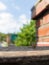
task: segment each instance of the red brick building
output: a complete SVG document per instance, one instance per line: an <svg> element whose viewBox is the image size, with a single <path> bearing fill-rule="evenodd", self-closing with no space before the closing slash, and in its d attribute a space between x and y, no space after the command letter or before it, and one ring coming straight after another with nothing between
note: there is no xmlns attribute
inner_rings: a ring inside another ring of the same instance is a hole
<svg viewBox="0 0 49 65"><path fill-rule="evenodd" d="M36 34L37 40L37 46L49 46L49 0L43 0L41 1L31 9L32 15L31 13L31 18L34 20L36 20L36 24L37 36Z"/></svg>

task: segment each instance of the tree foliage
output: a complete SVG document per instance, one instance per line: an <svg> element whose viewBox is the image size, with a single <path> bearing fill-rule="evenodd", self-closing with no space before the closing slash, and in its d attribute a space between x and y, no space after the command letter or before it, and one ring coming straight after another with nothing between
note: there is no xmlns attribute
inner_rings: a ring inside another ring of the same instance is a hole
<svg viewBox="0 0 49 65"><path fill-rule="evenodd" d="M32 42L36 42L36 21L35 20L31 20L30 23L31 24L27 24L22 27L24 28L21 28L21 32L20 32L17 34L18 36L15 41L15 45L18 46L28 46L32 44Z"/></svg>
<svg viewBox="0 0 49 65"><path fill-rule="evenodd" d="M0 31L0 42L4 41L6 38L7 34L1 33Z"/></svg>

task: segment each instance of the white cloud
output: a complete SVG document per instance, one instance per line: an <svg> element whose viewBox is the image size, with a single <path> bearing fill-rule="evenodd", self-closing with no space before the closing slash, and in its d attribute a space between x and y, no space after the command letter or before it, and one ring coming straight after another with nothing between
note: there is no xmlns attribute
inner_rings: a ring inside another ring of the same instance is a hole
<svg viewBox="0 0 49 65"><path fill-rule="evenodd" d="M24 14L20 15L19 19L21 24L27 24L31 21L30 20L26 18L28 17Z"/></svg>
<svg viewBox="0 0 49 65"><path fill-rule="evenodd" d="M4 3L0 2L0 10L6 10L7 7L6 6Z"/></svg>
<svg viewBox="0 0 49 65"><path fill-rule="evenodd" d="M8 13L3 12L5 13L0 13L0 32L6 33L10 33L17 32L20 30L21 25L18 24L16 20L14 20L14 18L12 14Z"/></svg>
<svg viewBox="0 0 49 65"><path fill-rule="evenodd" d="M5 12L4 13L0 13L0 32L7 33L11 33L16 32L16 33L20 31L20 28L24 27L23 26L23 24L25 24L29 23L28 19L27 19L25 14L24 14L19 17L19 21L21 22L19 22L16 20L15 20L13 15L9 13Z"/></svg>

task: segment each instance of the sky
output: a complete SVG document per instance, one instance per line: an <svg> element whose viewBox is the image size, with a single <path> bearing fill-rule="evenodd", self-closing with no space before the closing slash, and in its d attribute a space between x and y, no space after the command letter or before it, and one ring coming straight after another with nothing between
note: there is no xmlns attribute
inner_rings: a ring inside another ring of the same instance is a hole
<svg viewBox="0 0 49 65"><path fill-rule="evenodd" d="M16 33L20 31L20 27L21 29L25 23L26 24L30 22L31 16L31 8L39 1L37 0L0 0L0 32L5 33Z"/></svg>

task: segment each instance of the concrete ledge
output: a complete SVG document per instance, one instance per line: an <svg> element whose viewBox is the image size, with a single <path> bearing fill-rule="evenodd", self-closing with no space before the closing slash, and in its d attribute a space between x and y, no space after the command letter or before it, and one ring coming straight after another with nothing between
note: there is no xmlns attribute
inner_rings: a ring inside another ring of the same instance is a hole
<svg viewBox="0 0 49 65"><path fill-rule="evenodd" d="M14 51L16 52L12 51L8 52L10 51L7 52L7 51L0 52L0 63L26 63L31 62L29 63L38 61L42 61L46 60L44 61L49 60L49 50L44 50L42 51Z"/></svg>
<svg viewBox="0 0 49 65"><path fill-rule="evenodd" d="M49 55L49 50L36 50L32 51L7 51L9 52L5 51L0 51L0 58L3 57L1 58L5 57L4 58L17 57L25 57L29 56L27 57L33 56L31 57L38 56L42 56L47 55L45 56Z"/></svg>

